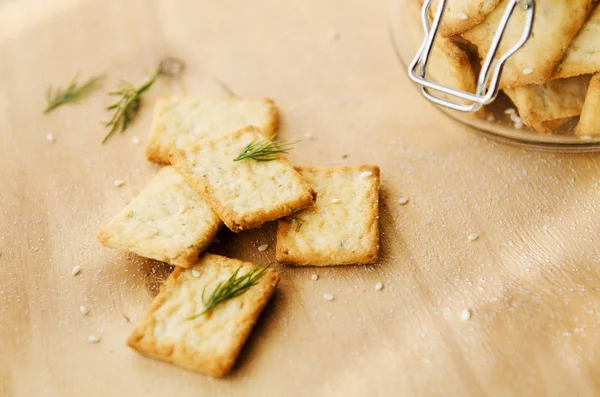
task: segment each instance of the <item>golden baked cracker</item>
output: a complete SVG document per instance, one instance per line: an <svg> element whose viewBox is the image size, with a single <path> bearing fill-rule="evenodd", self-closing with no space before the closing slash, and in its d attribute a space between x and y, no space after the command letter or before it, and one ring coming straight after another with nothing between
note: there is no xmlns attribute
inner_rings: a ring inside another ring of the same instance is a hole
<svg viewBox="0 0 600 397"><path fill-rule="evenodd" d="M238 268L238 277L253 269L253 264L212 254L205 254L189 269L176 268L169 276L150 306L128 338L127 344L142 355L171 363L182 368L216 377L220 377L229 372L259 316L271 297L279 281L279 273L274 269L269 267L257 282L241 294L223 302L205 314L198 316L206 307L202 300L208 298L220 282L226 282Z"/></svg>
<svg viewBox="0 0 600 397"><path fill-rule="evenodd" d="M582 26L593 4L593 0L536 0L535 19L532 35L522 48L513 55L505 64L500 82L500 88L520 86L530 84L542 84L551 78L555 67ZM463 37L477 46L480 57L484 58L488 51L506 7L508 0L502 0L498 5L485 19L482 23L463 33ZM497 56L503 55L518 42L522 34L526 16L524 11L516 9L508 25Z"/></svg>
<svg viewBox="0 0 600 397"><path fill-rule="evenodd" d="M575 131L575 134L581 136L591 136L600 135L600 73L598 73L592 77L589 85L580 119Z"/></svg>
<svg viewBox="0 0 600 397"><path fill-rule="evenodd" d="M359 166L313 167L299 167L298 170L302 176L317 193L318 200L314 206L278 221L276 256L277 261L298 265L310 265L319 266L375 263L378 259L379 248L378 213L379 183L379 168L375 166L361 165Z"/></svg>
<svg viewBox="0 0 600 397"><path fill-rule="evenodd" d="M185 182L184 178L172 167L168 166L161 169L144 190L110 221L98 234L98 240L105 246L132 252L144 257L158 260L177 266L188 267L197 261L198 256L210 243L217 233L222 224L218 216L203 199L199 193Z"/></svg>
<svg viewBox="0 0 600 397"><path fill-rule="evenodd" d="M540 85L530 85L504 89L517 108L520 116L525 125L529 126L542 133L547 133L549 128L552 128L552 124L542 124L545 122L577 116L581 113L590 78L591 77L586 75L564 79L552 80Z"/></svg>
<svg viewBox="0 0 600 397"><path fill-rule="evenodd" d="M314 203L314 192L287 161L283 157L273 161L260 162L253 159L233 161L249 143L265 140L256 127L248 127L236 132L211 141L204 141L200 144L171 152L170 161L186 179L189 183L197 189L225 223L232 231L237 232L257 227L267 222L289 215Z"/></svg>
<svg viewBox="0 0 600 397"><path fill-rule="evenodd" d="M458 45L448 39L442 37L438 37L435 42L431 52L426 73L426 78L446 86L469 92L475 92L476 88L476 79L468 56ZM403 22L407 35L406 39L412 47L411 56L415 54L423 42L424 34L421 22L421 7L418 1L412 0L398 0L402 2L403 10Z"/></svg>
<svg viewBox="0 0 600 397"><path fill-rule="evenodd" d="M439 33L444 37L448 37L459 34L470 29L482 22L485 18L498 4L501 0L447 0L439 29ZM433 19L438 8L438 1L434 1L430 9L430 14Z"/></svg>
<svg viewBox="0 0 600 397"><path fill-rule="evenodd" d="M247 99L235 97L201 97L169 96L157 100L154 111L153 121L146 150L147 158L151 161L163 163L169 163L168 154L173 148L181 148L205 139L214 139L249 125L254 125L266 136L272 136L276 131L278 124L278 109L272 100L267 98L257 99Z"/></svg>
<svg viewBox="0 0 600 397"><path fill-rule="evenodd" d="M556 68L554 73L553 78L564 78L584 74L591 74L600 71L600 6L595 6L587 20L580 31L570 45L561 61Z"/></svg>

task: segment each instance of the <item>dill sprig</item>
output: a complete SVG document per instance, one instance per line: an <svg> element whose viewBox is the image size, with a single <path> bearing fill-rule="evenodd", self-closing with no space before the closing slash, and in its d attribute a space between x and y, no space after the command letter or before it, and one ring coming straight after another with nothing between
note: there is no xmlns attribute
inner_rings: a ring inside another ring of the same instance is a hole
<svg viewBox="0 0 600 397"><path fill-rule="evenodd" d="M77 82L79 74L78 72L73 78L69 85L65 89L58 87L48 86L45 94L47 106L44 110L45 114L64 104L77 101L96 88L100 86L100 82L103 78L103 76L97 76L89 78L86 82L79 86Z"/></svg>
<svg viewBox="0 0 600 397"><path fill-rule="evenodd" d="M197 318L212 310L220 304L228 300L236 297L242 294L257 283L264 274L269 266L269 265L259 264L243 275L238 276L241 267L237 268L233 274L225 281L219 282L207 301L205 298L206 285L204 288L202 294L202 301L206 308L201 312L188 318L190 321Z"/></svg>
<svg viewBox="0 0 600 397"><path fill-rule="evenodd" d="M232 161L240 161L246 159L252 159L259 162L266 162L276 160L278 159L280 154L286 154L294 147L292 146L300 141L289 142L282 140L275 141L273 137L260 140L254 140L245 146L237 157Z"/></svg>
<svg viewBox="0 0 600 397"><path fill-rule="evenodd" d="M106 143L119 129L122 132L126 130L137 113L141 102L141 95L152 86L163 72L162 64L160 64L146 82L137 88L129 82L125 81L121 81L119 90L111 92L108 95L121 97L118 101L106 108L109 112L115 110L111 120L105 123L105 127L111 128L103 140L102 144Z"/></svg>

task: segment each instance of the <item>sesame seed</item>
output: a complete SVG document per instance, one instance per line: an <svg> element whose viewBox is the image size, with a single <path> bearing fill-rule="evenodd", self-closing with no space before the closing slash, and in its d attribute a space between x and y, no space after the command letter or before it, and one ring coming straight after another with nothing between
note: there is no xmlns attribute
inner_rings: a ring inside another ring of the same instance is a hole
<svg viewBox="0 0 600 397"><path fill-rule="evenodd" d="M101 341L100 337L94 335L90 335L89 337L88 335L88 341L91 343L97 343Z"/></svg>
<svg viewBox="0 0 600 397"><path fill-rule="evenodd" d="M524 68L522 72L524 75L528 75L532 73L533 73L534 70L531 68L526 68L525 69Z"/></svg>
<svg viewBox="0 0 600 397"><path fill-rule="evenodd" d="M257 249L262 252L267 250L269 246L268 244L262 244L264 245L260 245Z"/></svg>
<svg viewBox="0 0 600 397"><path fill-rule="evenodd" d="M408 203L409 202L409 198L407 197L402 197L399 199L399 203L400 205L404 205Z"/></svg>
<svg viewBox="0 0 600 397"><path fill-rule="evenodd" d="M325 299L329 301L333 301L334 297L332 294L325 294L323 295L324 299Z"/></svg>
<svg viewBox="0 0 600 397"><path fill-rule="evenodd" d="M360 177L362 178L366 178L373 175L374 174L370 171L363 171L365 172L361 172Z"/></svg>
<svg viewBox="0 0 600 397"><path fill-rule="evenodd" d="M462 20L466 20L468 19L468 15L464 13L457 13L457 15L458 19Z"/></svg>
<svg viewBox="0 0 600 397"><path fill-rule="evenodd" d="M123 186L125 182L122 180L117 179L115 180L114 180L113 184L115 187L119 187Z"/></svg>
<svg viewBox="0 0 600 397"><path fill-rule="evenodd" d="M179 213L182 214L186 211L186 208L184 207L180 207L179 209Z"/></svg>
<svg viewBox="0 0 600 397"><path fill-rule="evenodd" d="M314 281L317 281L319 277L318 274L314 273L311 275L311 279Z"/></svg>
<svg viewBox="0 0 600 397"><path fill-rule="evenodd" d="M53 134L52 133L48 133L47 135L46 133L46 139L50 142L54 142L55 140L55 138Z"/></svg>
<svg viewBox="0 0 600 397"><path fill-rule="evenodd" d="M140 141L138 137L134 136L131 138L131 142L136 145L140 144Z"/></svg>
<svg viewBox="0 0 600 397"><path fill-rule="evenodd" d="M79 310L81 314L81 315L85 316L89 313L89 309L85 308L87 307L81 306L80 305Z"/></svg>
<svg viewBox="0 0 600 397"><path fill-rule="evenodd" d="M464 309L461 313L461 318L466 321L470 319L471 317L471 313L469 309Z"/></svg>
<svg viewBox="0 0 600 397"><path fill-rule="evenodd" d="M337 203L341 202L341 199L337 198L332 198L331 201L331 203Z"/></svg>
<svg viewBox="0 0 600 397"><path fill-rule="evenodd" d="M582 136L580 136L580 140L592 140L592 136L586 135Z"/></svg>
<svg viewBox="0 0 600 397"><path fill-rule="evenodd" d="M476 233L472 233L468 235L468 240L470 241L474 241L478 239L479 238L479 234Z"/></svg>
<svg viewBox="0 0 600 397"><path fill-rule="evenodd" d="M192 269L191 272L194 278L195 277L197 278L200 277L200 272L194 269Z"/></svg>
<svg viewBox="0 0 600 397"><path fill-rule="evenodd" d="M72 272L71 272L73 276L74 276L78 275L81 271L82 270L81 266L77 265L72 268Z"/></svg>
<svg viewBox="0 0 600 397"><path fill-rule="evenodd" d="M377 282L375 286L375 289L379 291L383 289L383 285L382 282Z"/></svg>
<svg viewBox="0 0 600 397"><path fill-rule="evenodd" d="M333 28L327 32L327 38L332 41L339 39L340 35L339 31L337 29Z"/></svg>

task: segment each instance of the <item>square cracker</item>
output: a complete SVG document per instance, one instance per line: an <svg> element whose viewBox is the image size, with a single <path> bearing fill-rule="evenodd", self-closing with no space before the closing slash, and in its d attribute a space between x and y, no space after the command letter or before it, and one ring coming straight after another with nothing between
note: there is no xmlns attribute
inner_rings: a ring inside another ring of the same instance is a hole
<svg viewBox="0 0 600 397"><path fill-rule="evenodd" d="M551 78L555 67L582 26L593 4L593 0L536 0L535 22L533 28L532 35L522 48L513 55L505 64L500 82L500 88L520 86L530 84L542 84ZM509 0L502 0L498 5L485 19L482 23L463 33L463 37L478 47L478 51L481 58L485 57ZM497 55L505 54L521 37L525 21L526 12L516 9L508 25Z"/></svg>
<svg viewBox="0 0 600 397"><path fill-rule="evenodd" d="M547 123L554 120L569 118L580 115L582 110L590 78L590 76L585 75L564 79L552 80L540 85L530 85L517 87L504 90L515 105L524 124L533 128L537 131L543 133L549 133L559 122Z"/></svg>
<svg viewBox="0 0 600 397"><path fill-rule="evenodd" d="M129 251L144 257L158 260L177 266L188 267L196 262L199 255L210 243L217 233L222 224L218 216L202 198L198 192L186 183L184 179L173 167L168 166L161 169L139 195L135 198L106 225L98 234L98 240L107 247Z"/></svg>
<svg viewBox="0 0 600 397"><path fill-rule="evenodd" d="M171 363L182 368L216 377L222 376L229 372L259 316L271 297L279 280L279 274L274 268L268 268L256 284L238 296L223 302L208 313L193 319L189 318L202 312L205 307L202 296L205 287L208 294L215 289L218 283L226 281L238 267L240 276L254 268L253 264L212 254L204 254L196 264L189 269L176 268L161 287L160 291L127 340L127 344L142 355Z"/></svg>
<svg viewBox="0 0 600 397"><path fill-rule="evenodd" d="M273 161L261 162L249 159L233 161L250 142L265 140L256 127L248 127L236 132L211 141L204 141L200 144L171 152L170 161L193 187L197 189L229 228L235 232L258 227L264 223L289 215L314 203L314 192L287 161L283 157Z"/></svg>
<svg viewBox="0 0 600 397"><path fill-rule="evenodd" d="M563 58L556 68L554 73L553 78L564 78L584 74L591 74L600 71L600 5L596 5L584 25L567 50Z"/></svg>
<svg viewBox="0 0 600 397"><path fill-rule="evenodd" d="M592 77L589 85L579 122L575 131L576 135L583 136L593 136L600 135L600 73L598 73Z"/></svg>
<svg viewBox="0 0 600 397"><path fill-rule="evenodd" d="M440 34L444 37L448 37L459 34L470 29L482 22L485 18L498 4L501 0L447 0L439 30ZM434 18L438 5L438 1L434 1L430 9L431 17Z"/></svg>
<svg viewBox="0 0 600 397"><path fill-rule="evenodd" d="M276 257L277 261L298 265L310 265L319 266L374 263L378 260L379 246L378 214L379 182L380 177L379 168L375 166L363 165L359 166L315 167L299 167L299 172L315 190L318 196L315 206L308 208L278 222Z"/></svg>
<svg viewBox="0 0 600 397"><path fill-rule="evenodd" d="M146 156L151 161L162 163L169 163L168 155L173 148L180 148L199 142L200 140L217 138L227 133L233 132L249 125L254 125L266 136L272 136L276 131L278 124L278 109L272 100L267 98L259 99L245 99L231 96L219 98L203 97L170 96L158 99L155 106L152 125L146 150Z"/></svg>
<svg viewBox="0 0 600 397"><path fill-rule="evenodd" d="M476 81L474 72L468 56L457 44L448 39L439 36L435 41L430 56L426 73L426 77L440 84L465 91L470 92L475 92L476 88ZM424 35L421 20L421 7L419 1L413 0L401 0L403 8L402 21L405 27L407 35L407 41L412 47L410 56L414 56L424 40Z"/></svg>

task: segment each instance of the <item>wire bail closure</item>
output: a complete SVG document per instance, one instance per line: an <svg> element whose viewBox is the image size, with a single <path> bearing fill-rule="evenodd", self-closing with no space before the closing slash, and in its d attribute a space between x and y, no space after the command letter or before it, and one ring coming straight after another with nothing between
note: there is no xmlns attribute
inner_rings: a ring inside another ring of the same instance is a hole
<svg viewBox="0 0 600 397"><path fill-rule="evenodd" d="M506 61L525 44L531 35L535 10L535 0L510 0L507 6L482 65L478 78L476 92L472 93L445 86L426 79L427 66L444 11L447 0L440 0L432 23L430 26L429 13L433 0L425 0L422 9L421 17L425 35L424 40L418 52L410 65L408 72L411 79L420 86L422 94L431 101L439 105L455 110L466 112L475 112L483 106L494 101L498 93L499 82L503 67ZM518 42L497 60L495 58L507 26L515 10L519 4L527 14L524 29ZM439 93L445 94L451 98L443 98ZM436 91L435 95L432 91Z"/></svg>

